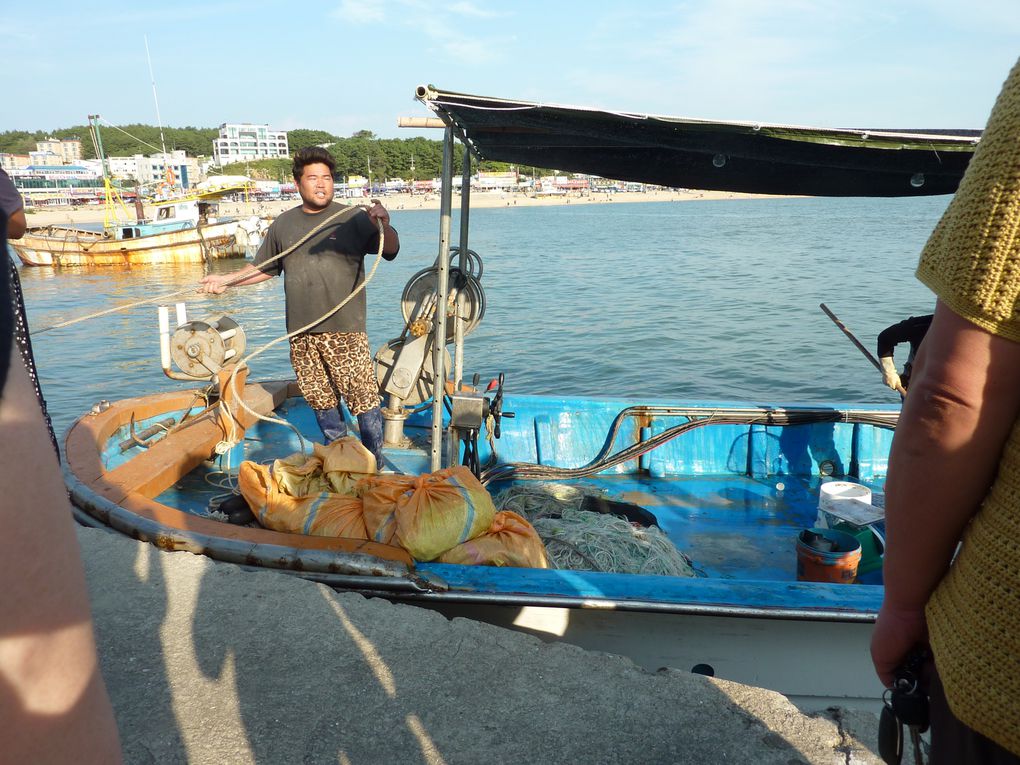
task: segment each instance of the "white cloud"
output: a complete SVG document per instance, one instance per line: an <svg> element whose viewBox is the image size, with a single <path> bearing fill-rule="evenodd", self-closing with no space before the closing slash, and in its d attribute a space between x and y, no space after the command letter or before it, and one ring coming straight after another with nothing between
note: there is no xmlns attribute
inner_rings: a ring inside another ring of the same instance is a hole
<svg viewBox="0 0 1020 765"><path fill-rule="evenodd" d="M496 18L505 15L498 12L480 8L470 2L455 2L447 10L451 13L466 16L471 16L477 18Z"/></svg>
<svg viewBox="0 0 1020 765"><path fill-rule="evenodd" d="M334 9L330 15L335 18L348 23L357 24L369 24L383 21L385 17L382 0L376 0L370 3L359 0L342 0L339 6Z"/></svg>

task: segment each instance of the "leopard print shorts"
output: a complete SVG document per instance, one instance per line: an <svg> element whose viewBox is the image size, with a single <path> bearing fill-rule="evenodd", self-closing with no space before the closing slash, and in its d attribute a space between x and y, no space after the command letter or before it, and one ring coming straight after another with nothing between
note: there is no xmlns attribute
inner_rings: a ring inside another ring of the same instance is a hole
<svg viewBox="0 0 1020 765"><path fill-rule="evenodd" d="M362 332L348 333L302 333L290 339L290 358L302 394L312 409L329 409L338 406L338 394L353 415L358 415L379 406L381 400L371 357L367 334Z"/></svg>

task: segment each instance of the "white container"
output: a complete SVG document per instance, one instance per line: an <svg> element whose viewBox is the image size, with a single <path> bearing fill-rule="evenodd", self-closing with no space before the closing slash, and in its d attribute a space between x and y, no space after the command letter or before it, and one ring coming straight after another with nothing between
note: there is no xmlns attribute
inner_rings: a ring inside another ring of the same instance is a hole
<svg viewBox="0 0 1020 765"><path fill-rule="evenodd" d="M822 484L820 488L818 510L816 525L822 528L828 528L838 522L840 518L832 516L842 516L852 509L865 510L862 505L870 509L872 497L872 491L867 487L850 481L831 481Z"/></svg>

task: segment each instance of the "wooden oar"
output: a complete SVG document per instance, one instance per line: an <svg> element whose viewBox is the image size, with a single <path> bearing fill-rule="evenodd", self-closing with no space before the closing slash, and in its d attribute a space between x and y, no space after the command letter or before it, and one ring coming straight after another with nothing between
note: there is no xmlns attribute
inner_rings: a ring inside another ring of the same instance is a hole
<svg viewBox="0 0 1020 765"><path fill-rule="evenodd" d="M819 307L851 341L878 370L882 371L881 363L875 357L856 337L836 315L822 302ZM897 385L896 389L901 395L905 395L906 391L901 385Z"/></svg>

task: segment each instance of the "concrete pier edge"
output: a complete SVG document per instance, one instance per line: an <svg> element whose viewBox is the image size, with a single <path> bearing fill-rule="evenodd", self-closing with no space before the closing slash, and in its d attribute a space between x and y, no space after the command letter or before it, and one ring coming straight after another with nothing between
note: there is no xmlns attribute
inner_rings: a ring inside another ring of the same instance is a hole
<svg viewBox="0 0 1020 765"><path fill-rule="evenodd" d="M449 763L705 763L818 764L878 763L876 715L835 708L815 717L803 714L781 694L676 670L651 673L620 656L590 652L465 619L449 620L427 609L333 591L324 586L275 572L254 572L187 553L169 553L103 530L78 528L104 677L113 703L127 763Z"/></svg>

